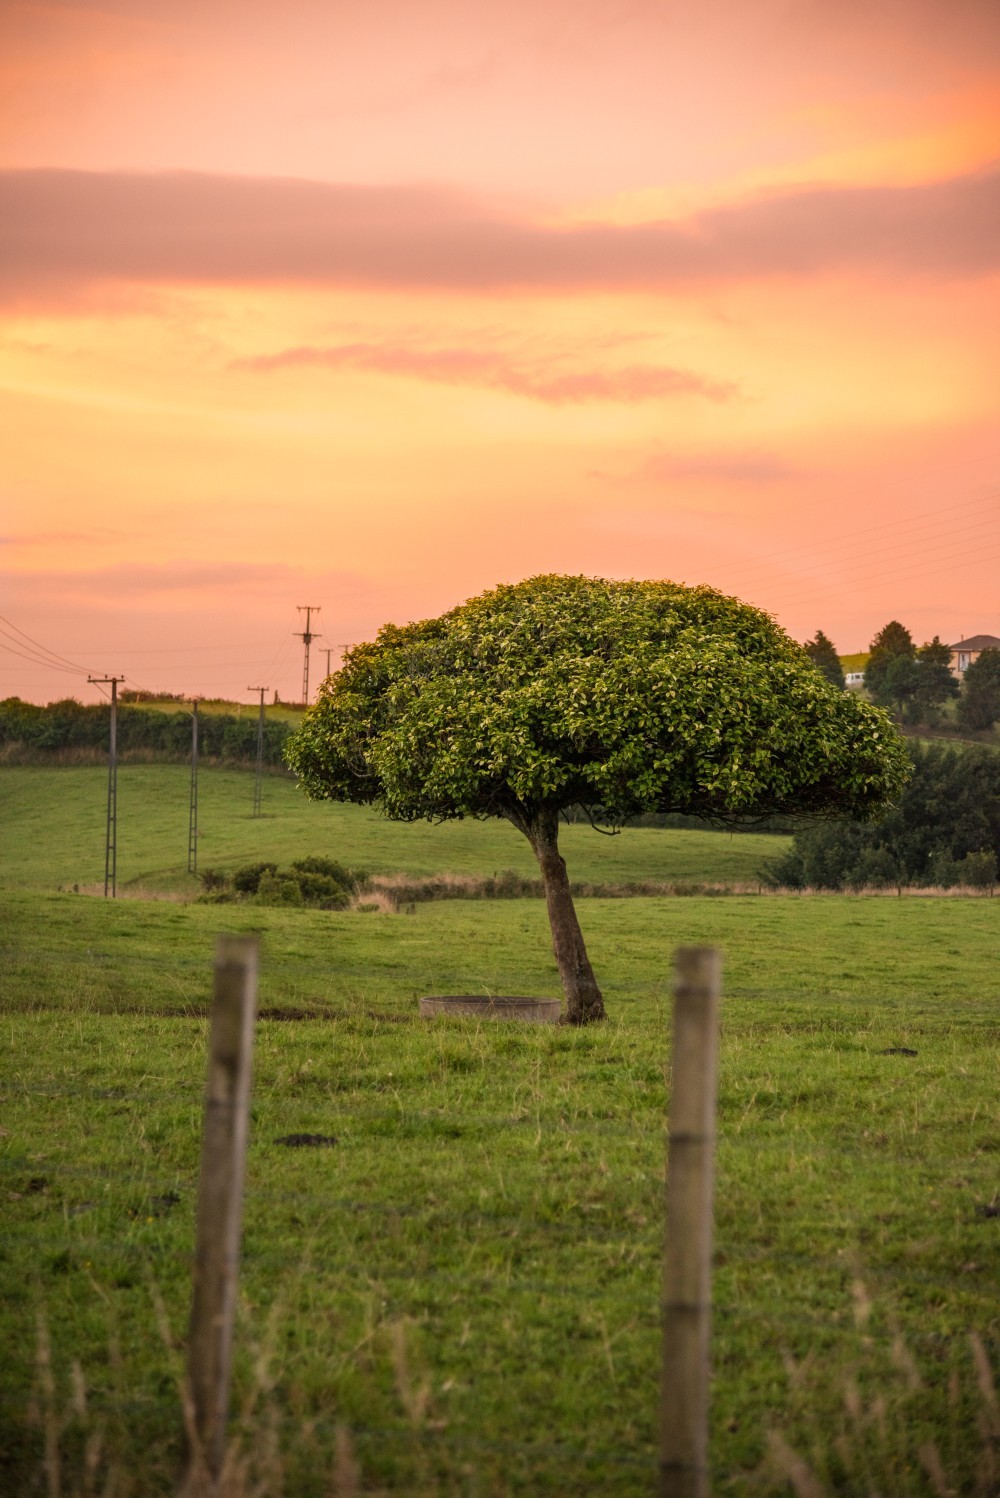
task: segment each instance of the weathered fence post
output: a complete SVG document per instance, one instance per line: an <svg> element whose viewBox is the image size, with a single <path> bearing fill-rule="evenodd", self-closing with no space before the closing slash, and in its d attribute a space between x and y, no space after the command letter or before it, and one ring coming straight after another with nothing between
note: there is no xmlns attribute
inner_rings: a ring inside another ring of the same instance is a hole
<svg viewBox="0 0 1000 1498"><path fill-rule="evenodd" d="M232 1341L241 1232L253 1041L257 1003L258 942L255 937L219 936L216 946L208 1070L206 1086L192 1302L188 1346L188 1379L194 1423L193 1465L205 1465L211 1478L219 1477L224 1459L229 1396Z"/></svg>
<svg viewBox="0 0 1000 1498"><path fill-rule="evenodd" d="M713 1190L718 1018L722 956L716 947L681 947L676 954L675 993L666 1195L666 1235L663 1288L663 1359L661 1393L660 1498L708 1498L708 1404Z"/></svg>

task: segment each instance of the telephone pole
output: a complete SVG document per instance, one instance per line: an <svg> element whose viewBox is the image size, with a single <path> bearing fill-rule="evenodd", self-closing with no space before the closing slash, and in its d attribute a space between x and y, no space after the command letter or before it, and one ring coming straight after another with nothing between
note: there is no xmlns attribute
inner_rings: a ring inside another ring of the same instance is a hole
<svg viewBox="0 0 1000 1498"><path fill-rule="evenodd" d="M125 680L124 676L101 678L87 677L88 683L111 685L110 707L109 764L107 803L104 896L116 898L117 834L117 684Z"/></svg>
<svg viewBox="0 0 1000 1498"><path fill-rule="evenodd" d="M246 690L260 693L260 698L257 739L257 750L255 784L252 815L256 818L261 816L263 754L265 713L264 697L268 688L259 686L253 687L248 686Z"/></svg>
<svg viewBox="0 0 1000 1498"><path fill-rule="evenodd" d="M307 613L305 632L293 632L304 641L304 661L302 702L304 706L308 706L309 696L309 659L310 645L315 636L310 632L311 614L321 612L320 606L297 606L297 611Z"/></svg>
<svg viewBox="0 0 1000 1498"><path fill-rule="evenodd" d="M198 801L198 702L194 699L192 706L191 778L190 783L189 816L188 848L187 867L189 873L197 874Z"/></svg>

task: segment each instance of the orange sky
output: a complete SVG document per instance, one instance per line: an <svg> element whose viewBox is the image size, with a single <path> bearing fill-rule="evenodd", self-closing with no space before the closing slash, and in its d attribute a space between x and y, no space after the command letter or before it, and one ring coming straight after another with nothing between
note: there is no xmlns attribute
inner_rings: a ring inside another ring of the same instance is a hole
<svg viewBox="0 0 1000 1498"><path fill-rule="evenodd" d="M94 698L85 673L117 673L148 689L242 697L249 683L300 695L299 604L320 604L321 647L368 637L383 622L433 614L492 584L550 570L709 582L771 610L798 639L823 628L844 652L858 650L893 616L922 638L999 632L1000 9L962 0L881 0L852 4L703 0L696 8L631 0L547 0L547 4L314 0L7 4L0 11L0 371L2 398L0 696Z"/></svg>

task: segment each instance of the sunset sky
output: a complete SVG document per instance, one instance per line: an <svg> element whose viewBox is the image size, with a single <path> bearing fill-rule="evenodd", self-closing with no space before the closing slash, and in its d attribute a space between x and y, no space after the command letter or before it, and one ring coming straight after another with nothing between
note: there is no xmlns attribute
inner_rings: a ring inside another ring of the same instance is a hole
<svg viewBox="0 0 1000 1498"><path fill-rule="evenodd" d="M498 582L554 571L709 583L768 609L799 640L822 628L843 652L860 650L894 616L921 639L1000 632L1000 12L995 0L701 0L694 6L651 0L281 0L109 0L103 4L0 4L0 541L0 696L97 699L86 674L125 674L128 686L249 699L248 684L295 699L301 692L300 604L319 605L320 648L371 637L380 624L432 615Z"/></svg>

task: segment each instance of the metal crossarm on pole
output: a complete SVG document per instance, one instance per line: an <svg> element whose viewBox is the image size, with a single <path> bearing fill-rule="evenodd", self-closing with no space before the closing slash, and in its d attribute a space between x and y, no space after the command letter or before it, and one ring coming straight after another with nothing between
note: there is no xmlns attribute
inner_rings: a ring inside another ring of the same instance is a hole
<svg viewBox="0 0 1000 1498"><path fill-rule="evenodd" d="M297 606L297 611L307 613L305 631L296 635L304 641L304 659L302 701L304 707L309 705L309 655L311 642L316 636L310 631L311 617L312 613L322 612L319 606Z"/></svg>

